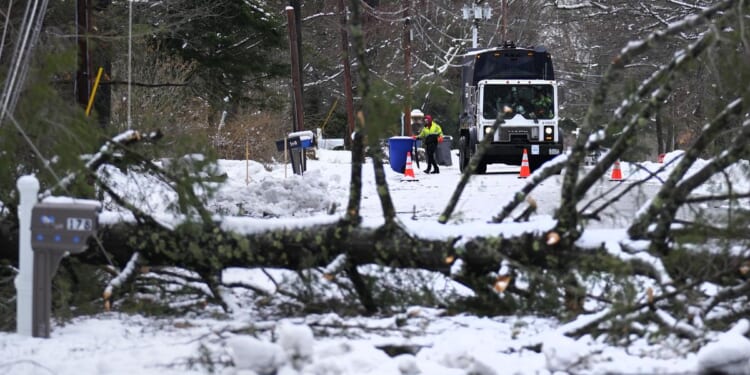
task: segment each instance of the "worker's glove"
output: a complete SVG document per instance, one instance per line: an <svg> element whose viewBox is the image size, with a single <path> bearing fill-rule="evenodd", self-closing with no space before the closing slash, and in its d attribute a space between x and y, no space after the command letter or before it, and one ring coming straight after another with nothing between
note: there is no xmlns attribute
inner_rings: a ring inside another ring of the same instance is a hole
<svg viewBox="0 0 750 375"><path fill-rule="evenodd" d="M442 143L443 141L443 137L441 134L438 138L438 143Z"/></svg>

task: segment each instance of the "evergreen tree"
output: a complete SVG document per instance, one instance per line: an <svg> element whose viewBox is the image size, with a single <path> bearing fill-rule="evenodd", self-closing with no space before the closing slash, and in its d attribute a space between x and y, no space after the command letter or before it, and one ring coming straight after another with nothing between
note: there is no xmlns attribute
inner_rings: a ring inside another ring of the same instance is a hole
<svg viewBox="0 0 750 375"><path fill-rule="evenodd" d="M189 84L196 94L204 94L211 104L216 104L228 99L238 102L248 98L250 89L263 90L268 79L289 74L288 66L278 59L278 49L284 45L283 25L276 12L266 9L265 4L257 1L223 0L209 2L197 0L172 0L137 4L143 11L139 12L148 24L155 26L150 44L154 50L177 56L186 61L196 63L189 77Z"/></svg>

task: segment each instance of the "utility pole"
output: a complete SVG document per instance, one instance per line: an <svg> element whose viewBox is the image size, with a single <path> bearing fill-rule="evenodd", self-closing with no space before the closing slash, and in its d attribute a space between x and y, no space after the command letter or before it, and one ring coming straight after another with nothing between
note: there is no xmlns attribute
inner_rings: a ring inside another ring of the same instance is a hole
<svg viewBox="0 0 750 375"><path fill-rule="evenodd" d="M507 39L507 0L502 0L501 7L502 25L501 32L502 38L502 42L505 42Z"/></svg>
<svg viewBox="0 0 750 375"><path fill-rule="evenodd" d="M349 146L351 143L351 136L354 132L355 126L353 99L352 77L349 56L349 43L348 34L347 11L344 0L338 0L338 4L340 15L341 38L342 56L342 63L344 71L344 81L345 105L347 116L347 122L346 135L344 139L345 146Z"/></svg>
<svg viewBox="0 0 750 375"><path fill-rule="evenodd" d="M76 0L76 13L77 35L77 41L79 49L78 62L78 69L75 84L75 92L78 103L84 108L86 108L89 100L91 84L91 61L88 46L88 35L90 31L90 0Z"/></svg>
<svg viewBox="0 0 750 375"><path fill-rule="evenodd" d="M297 34L295 28L296 23L295 20L294 8L291 6L287 6L286 9L288 28L288 32L290 41L291 68L293 99L293 119L293 132L304 130L303 118L301 78L299 66L299 52L297 48Z"/></svg>
<svg viewBox="0 0 750 375"><path fill-rule="evenodd" d="M405 16L403 41L404 57L405 69L404 67L406 88L406 97L404 111L404 124L403 129L408 130L409 135L411 135L411 109L413 96L411 82L411 38L410 15L410 0L404 0ZM403 136L407 134L399 134Z"/></svg>
<svg viewBox="0 0 750 375"><path fill-rule="evenodd" d="M472 21L472 48L475 49L478 47L478 28L480 20L489 20L492 15L492 9L488 3L485 3L481 8L478 1L470 6L465 4L462 10L463 19Z"/></svg>
<svg viewBox="0 0 750 375"><path fill-rule="evenodd" d="M297 68L299 76L300 94L300 102L303 107L304 86L303 79L304 81L302 48L302 25L301 4L302 0L290 0L290 5L294 8L296 41L297 57ZM299 123L304 123L301 119ZM303 130L302 128L297 130Z"/></svg>

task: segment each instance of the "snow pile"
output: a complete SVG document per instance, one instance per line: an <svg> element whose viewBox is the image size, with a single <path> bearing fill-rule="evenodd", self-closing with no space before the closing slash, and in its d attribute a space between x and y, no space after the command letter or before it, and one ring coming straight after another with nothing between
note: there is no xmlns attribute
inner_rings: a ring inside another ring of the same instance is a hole
<svg viewBox="0 0 750 375"><path fill-rule="evenodd" d="M326 214L327 212L343 205L348 197L351 153L347 151L316 150L315 159L308 159L306 169L301 176L293 173L291 166L278 165L266 166L255 161L219 160L219 168L227 177L227 181L219 186L219 189L209 202L209 208L222 215L270 219L271 218L307 217Z"/></svg>
<svg viewBox="0 0 750 375"><path fill-rule="evenodd" d="M552 332L543 336L542 351L545 357L547 369L553 372L558 371L578 372L574 370L585 369L587 360L590 355L590 350L581 340L577 341L556 332Z"/></svg>
<svg viewBox="0 0 750 375"><path fill-rule="evenodd" d="M285 352L293 367L299 371L303 366L312 362L313 354L313 348L314 340L312 330L306 325L297 325L286 322L281 322L277 328L278 342Z"/></svg>
<svg viewBox="0 0 750 375"><path fill-rule="evenodd" d="M250 336L235 336L227 340L227 344L231 350L234 365L237 370L249 370L245 374L271 375L277 373L279 368L287 364L287 358L281 346L273 343L265 342Z"/></svg>
<svg viewBox="0 0 750 375"><path fill-rule="evenodd" d="M750 328L750 324L747 319L742 319L736 323L734 327L729 331L720 335L717 340L710 343L700 349L698 353L698 372L702 374L719 374L750 375L750 339L744 336Z"/></svg>
<svg viewBox="0 0 750 375"><path fill-rule="evenodd" d="M245 170L243 161L221 161L220 168L228 173L228 181L221 186L209 204L212 210L223 215L259 218L298 217L306 217L325 213L335 201L331 197L338 195L341 177L335 175L326 177L319 169L309 169L302 176L293 174L291 170L286 178L278 175L281 171L267 172L260 163L250 162L250 172L243 176L236 176Z"/></svg>
<svg viewBox="0 0 750 375"><path fill-rule="evenodd" d="M695 190L693 194L706 195L712 195L727 194L731 192L738 193L746 192L750 191L750 181L746 178L733 178L737 176L747 176L750 172L750 163L746 160L741 160L726 169L725 173L714 174L707 182ZM665 154L662 163L648 161L637 163L622 163L623 167L623 174L626 179L633 181L648 179L650 183L660 184L668 178L674 167L678 165L685 153L683 150L677 150ZM699 171L711 162L710 160L698 159L693 164L683 178L688 178ZM649 176L655 173L655 177Z"/></svg>

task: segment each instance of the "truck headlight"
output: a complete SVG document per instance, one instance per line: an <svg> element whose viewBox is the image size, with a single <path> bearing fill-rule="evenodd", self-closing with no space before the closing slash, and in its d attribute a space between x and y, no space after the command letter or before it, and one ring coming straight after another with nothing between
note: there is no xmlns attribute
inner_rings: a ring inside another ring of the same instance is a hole
<svg viewBox="0 0 750 375"><path fill-rule="evenodd" d="M554 128L551 126L544 126L544 140L547 141L553 141L554 133Z"/></svg>
<svg viewBox="0 0 750 375"><path fill-rule="evenodd" d="M484 134L487 135L491 134L492 132L492 127L490 126L486 126L484 129Z"/></svg>

